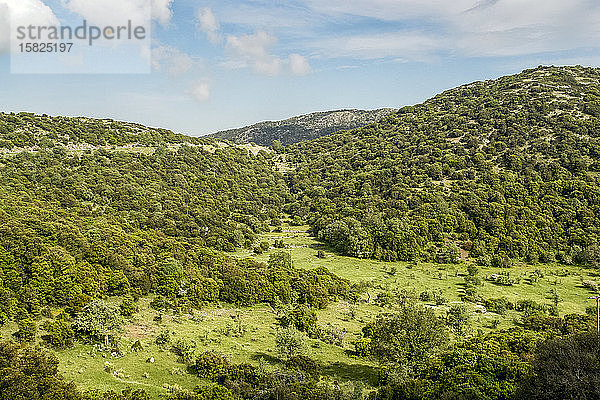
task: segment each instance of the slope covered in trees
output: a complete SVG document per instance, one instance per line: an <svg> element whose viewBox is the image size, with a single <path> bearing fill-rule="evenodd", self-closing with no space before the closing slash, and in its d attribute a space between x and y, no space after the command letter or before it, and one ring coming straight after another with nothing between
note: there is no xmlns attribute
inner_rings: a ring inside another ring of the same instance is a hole
<svg viewBox="0 0 600 400"><path fill-rule="evenodd" d="M492 81L472 83L443 93L422 104L401 109L398 113L374 125L297 144L288 149L288 157L297 167L288 180L296 200L288 206L288 211L309 221L315 234L343 253L359 257L372 257L385 260L407 260L426 259L447 262L457 259L460 248L487 263L503 264L511 258L569 263L597 263L599 259L600 193L600 70L580 67L542 67Z"/></svg>
<svg viewBox="0 0 600 400"><path fill-rule="evenodd" d="M493 81L473 83L444 93L420 105L405 108L377 124L307 142L253 153L247 149L123 123L18 114L0 114L0 335L21 343L0 341L0 398L149 400L146 388L169 399L364 399L366 386L370 399L441 399L597 398L599 350L594 316L582 314L587 296L598 292L597 270L553 264L597 264L600 259L599 161L600 69L546 67ZM329 248L302 237L306 232L281 227L291 214L293 224L306 220ZM68 361L69 377L84 383L78 389L59 373L57 359L48 351L26 345L43 344ZM390 260L428 260L436 263L382 263L334 255L331 250L357 257ZM138 388L117 393L85 390L89 388L128 384ZM180 366L147 372L153 362L177 362ZM203 348L234 351L241 364ZM476 258L483 264L440 265L459 261L460 256ZM179 388L174 382L194 374L193 386ZM254 247L255 259L247 249L232 256L224 252ZM517 259L528 261L505 271Z"/></svg>
<svg viewBox="0 0 600 400"><path fill-rule="evenodd" d="M53 117L45 115L36 115L29 113L0 113L0 149L29 148L48 148L56 145L71 146L83 145L94 146L120 146L129 144L152 145L171 143L199 143L200 139L177 134L165 129L151 128L139 124L122 122L105 119L78 118L72 117Z"/></svg>
<svg viewBox="0 0 600 400"><path fill-rule="evenodd" d="M314 113L296 117L281 121L274 121L262 122L251 126L215 133L209 136L219 139L223 139L235 143L249 143L253 142L260 145L271 146L276 139L285 144L291 144L306 140L315 139L338 131L362 127L378 121L395 112L395 109L385 108L370 111L360 110L344 110Z"/></svg>

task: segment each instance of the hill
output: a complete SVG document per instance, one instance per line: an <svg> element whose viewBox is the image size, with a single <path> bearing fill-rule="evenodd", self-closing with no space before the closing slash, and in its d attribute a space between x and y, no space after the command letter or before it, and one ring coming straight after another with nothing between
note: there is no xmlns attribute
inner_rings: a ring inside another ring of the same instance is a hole
<svg viewBox="0 0 600 400"><path fill-rule="evenodd" d="M163 130L114 121L15 114L0 114L0 370L0 398L36 398L41 393L72 400L195 399L396 399L492 399L547 398L547 381L555 381L552 398L570 398L577 392L597 399L597 370L584 369L589 379L579 379L581 359L598 362L595 309L588 297L599 292L600 238L600 69L577 67L539 67L516 75L457 87L418 105L406 107L371 125L269 150L256 146L227 144L212 138L190 138Z"/></svg>
<svg viewBox="0 0 600 400"><path fill-rule="evenodd" d="M296 201L288 206L288 211L310 222L313 233L343 253L359 257L373 257L385 260L455 260L459 253L500 263L512 258L570 263L597 263L599 258L600 194L600 69L578 67L541 67L497 80L471 83L445 92L419 105L407 107L380 122L361 129L338 133L292 146L287 157L297 166L288 180Z"/></svg>
<svg viewBox="0 0 600 400"><path fill-rule="evenodd" d="M131 145L154 146L161 144L188 143L201 143L200 139L174 133L165 129L147 127L139 124L116 121L108 119L97 119L82 117L68 117L41 115L37 115L30 113L0 113L0 150L49 148L57 145L75 148L83 148L93 146L116 146Z"/></svg>
<svg viewBox="0 0 600 400"><path fill-rule="evenodd" d="M388 108L369 111L359 110L344 110L314 113L296 117L281 121L273 121L263 122L242 128L218 132L208 136L236 143L254 143L265 146L270 146L274 140L279 140L285 145L313 139L339 131L357 128L371 124L393 113L398 110Z"/></svg>

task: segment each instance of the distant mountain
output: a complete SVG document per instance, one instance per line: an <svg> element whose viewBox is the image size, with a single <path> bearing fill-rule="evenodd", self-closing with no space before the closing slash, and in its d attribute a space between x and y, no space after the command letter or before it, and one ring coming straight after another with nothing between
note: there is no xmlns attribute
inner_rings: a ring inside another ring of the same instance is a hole
<svg viewBox="0 0 600 400"><path fill-rule="evenodd" d="M397 111L393 107L374 110L343 110L313 113L280 121L270 121L258 123L247 127L218 132L208 136L231 141L235 143L249 143L253 142L260 145L270 146L274 140L279 140L284 144L291 144L306 140L315 139L339 131L359 128L378 121Z"/></svg>

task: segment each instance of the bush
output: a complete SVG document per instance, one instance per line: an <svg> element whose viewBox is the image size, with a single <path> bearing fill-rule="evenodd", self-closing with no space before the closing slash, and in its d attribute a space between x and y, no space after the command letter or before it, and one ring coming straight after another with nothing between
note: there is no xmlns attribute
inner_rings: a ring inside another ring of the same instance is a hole
<svg viewBox="0 0 600 400"><path fill-rule="evenodd" d="M216 384L203 384L194 388L193 392L185 391L180 391L169 396L167 400L233 400L235 399L230 390L223 386Z"/></svg>
<svg viewBox="0 0 600 400"><path fill-rule="evenodd" d="M303 333L299 331L293 326L281 328L277 331L275 343L278 354L286 360L288 360L295 356L302 355L306 352L306 339Z"/></svg>
<svg viewBox="0 0 600 400"><path fill-rule="evenodd" d="M159 347L163 347L171 342L171 335L169 331L161 331L157 336L155 340L155 342Z"/></svg>
<svg viewBox="0 0 600 400"><path fill-rule="evenodd" d="M135 314L138 310L137 305L136 305L133 297L131 296L125 296L122 301L120 305L121 314L126 317L129 317Z"/></svg>
<svg viewBox="0 0 600 400"><path fill-rule="evenodd" d="M520 398L536 400L589 399L600 399L600 375L597 366L600 361L600 341L597 333L583 334L549 340L539 345L536 351L534 365L534 374L524 388Z"/></svg>
<svg viewBox="0 0 600 400"><path fill-rule="evenodd" d="M314 309L310 308L303 304L300 304L295 307L290 314L289 318L291 323L300 331L304 332L308 332L316 326L317 320L317 315Z"/></svg>
<svg viewBox="0 0 600 400"><path fill-rule="evenodd" d="M487 310L501 315L505 315L508 310L514 309L514 305L508 299L504 298L488 299L484 300L484 304Z"/></svg>
<svg viewBox="0 0 600 400"><path fill-rule="evenodd" d="M41 338L51 346L62 349L72 347L74 343L75 333L68 322L61 320L56 320L52 321L47 321L41 326L47 333Z"/></svg>
<svg viewBox="0 0 600 400"><path fill-rule="evenodd" d="M196 347L196 343L193 341L188 341L180 339L172 345L171 351L179 357L177 361L186 364L190 364L194 362L194 358Z"/></svg>
<svg viewBox="0 0 600 400"><path fill-rule="evenodd" d="M470 314L468 308L463 304L456 304L451 306L451 307L447 313L447 322L448 326L454 330L458 335L463 335L466 331L469 325L470 319Z"/></svg>
<svg viewBox="0 0 600 400"><path fill-rule="evenodd" d="M356 340L354 343L354 354L360 357L371 357L373 354L373 349L371 343L371 338L367 337Z"/></svg>
<svg viewBox="0 0 600 400"><path fill-rule="evenodd" d="M37 326L35 322L31 319L27 318L28 319L18 320L18 331L12 334L17 339L22 342L33 342L35 339L37 331Z"/></svg>
<svg viewBox="0 0 600 400"><path fill-rule="evenodd" d="M323 326L315 326L309 333L312 338L317 338L325 343L343 347L343 340L347 330L339 328L329 323Z"/></svg>
<svg viewBox="0 0 600 400"><path fill-rule="evenodd" d="M285 363L286 368L293 370L298 370L306 373L311 376L315 377L319 375L319 368L317 362L309 357L301 355L297 355L290 358Z"/></svg>
<svg viewBox="0 0 600 400"><path fill-rule="evenodd" d="M218 353L212 351L202 352L196 359L193 368L196 374L200 377L212 380L216 380L220 377L228 374L229 362L225 357Z"/></svg>

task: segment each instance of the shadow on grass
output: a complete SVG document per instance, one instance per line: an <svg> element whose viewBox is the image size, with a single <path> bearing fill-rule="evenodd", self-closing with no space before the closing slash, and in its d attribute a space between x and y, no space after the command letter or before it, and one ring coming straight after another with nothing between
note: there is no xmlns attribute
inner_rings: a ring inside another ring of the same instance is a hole
<svg viewBox="0 0 600 400"><path fill-rule="evenodd" d="M282 365L284 361L279 358L262 352L260 352L252 354L250 358L255 361L259 361L257 360L262 359L266 362L272 365L277 364Z"/></svg>
<svg viewBox="0 0 600 400"><path fill-rule="evenodd" d="M358 359L355 364L350 364L342 362L337 362L329 364L323 364L319 362L320 365L319 370L321 375L331 377L340 381L360 381L367 382L372 386L376 386L378 381L378 368L374 366L368 365L363 363ZM282 366L285 363L280 358L261 352L252 355L251 358L256 361L262 358L266 362L272 365Z"/></svg>
<svg viewBox="0 0 600 400"><path fill-rule="evenodd" d="M358 360L356 364L349 364L342 362L337 362L330 364L321 366L321 374L330 376L342 381L360 381L367 382L372 386L376 386L378 381L378 368L374 366L363 364Z"/></svg>

